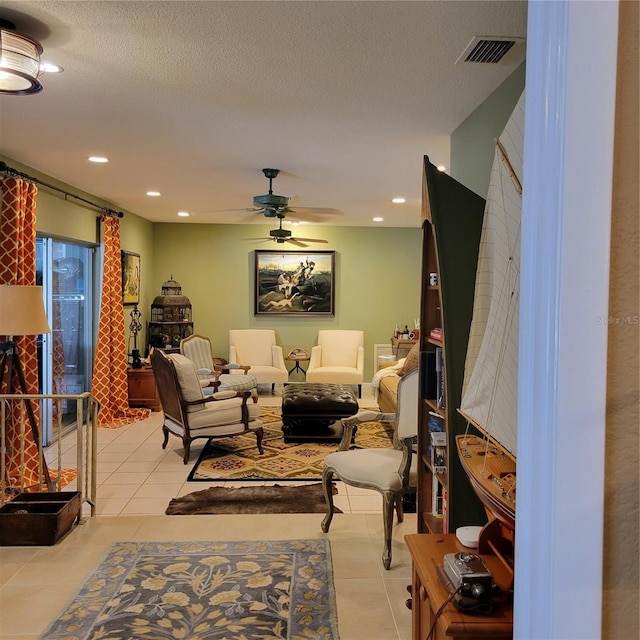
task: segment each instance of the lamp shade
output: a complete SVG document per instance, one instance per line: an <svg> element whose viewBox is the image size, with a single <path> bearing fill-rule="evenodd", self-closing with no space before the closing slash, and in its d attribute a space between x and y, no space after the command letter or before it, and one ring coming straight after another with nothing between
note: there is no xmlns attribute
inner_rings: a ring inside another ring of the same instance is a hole
<svg viewBox="0 0 640 640"><path fill-rule="evenodd" d="M39 93L42 89L42 85L37 79L41 72L40 67L40 57L43 51L41 45L36 41L9 30L0 28L0 93L5 94L21 95Z"/></svg>
<svg viewBox="0 0 640 640"><path fill-rule="evenodd" d="M38 286L8 285L0 285L0 336L15 336L36 335L50 332L44 308L42 292L42 287Z"/></svg>

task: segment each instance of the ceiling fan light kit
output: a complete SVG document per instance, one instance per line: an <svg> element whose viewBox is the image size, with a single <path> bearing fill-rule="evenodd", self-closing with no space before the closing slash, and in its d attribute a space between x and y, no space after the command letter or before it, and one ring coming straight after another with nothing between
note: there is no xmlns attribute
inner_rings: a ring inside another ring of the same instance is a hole
<svg viewBox="0 0 640 640"><path fill-rule="evenodd" d="M3 19L0 23L0 94L15 95L25 95L39 93L43 88L38 78L41 73L41 57L43 50L42 46L34 40L13 31L14 25Z"/></svg>
<svg viewBox="0 0 640 640"><path fill-rule="evenodd" d="M269 182L269 189L268 194L258 195L253 198L253 205L258 209L262 209L265 217L276 217L288 211L289 197L285 196L281 196L273 193L272 182L278 175L280 171L279 169L265 168L261 170Z"/></svg>
<svg viewBox="0 0 640 640"><path fill-rule="evenodd" d="M306 247L308 242L322 243L326 243L329 241L323 239L301 238L293 237L291 231L282 227L282 222L285 215L279 215L279 227L269 231L269 237L257 238L249 238L249 240L260 241L268 241L272 240L279 244L289 242L301 247Z"/></svg>

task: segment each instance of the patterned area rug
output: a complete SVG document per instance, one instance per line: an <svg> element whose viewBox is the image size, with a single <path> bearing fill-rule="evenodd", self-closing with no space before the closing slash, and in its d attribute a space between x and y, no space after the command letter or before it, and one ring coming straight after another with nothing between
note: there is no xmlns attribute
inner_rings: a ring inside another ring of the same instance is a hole
<svg viewBox="0 0 640 640"><path fill-rule="evenodd" d="M77 596L42 636L40 640L79 640L90 639L129 640L136 638L207 640L234 638L253 640L275 638L339 640L330 548L326 539L282 541L143 543L124 542L115 544L105 559L87 581Z"/></svg>
<svg viewBox="0 0 640 640"><path fill-rule="evenodd" d="M261 418L264 424L263 456L258 453L255 435L251 434L211 440L207 442L188 478L189 481L263 481L267 480L292 481L317 481L321 479L324 457L336 450L338 444L317 442L301 443L285 443L281 429L281 411L279 407L264 407ZM390 425L377 422L367 422L359 425L355 440L355 446L365 448L387 448L393 446L393 429Z"/></svg>

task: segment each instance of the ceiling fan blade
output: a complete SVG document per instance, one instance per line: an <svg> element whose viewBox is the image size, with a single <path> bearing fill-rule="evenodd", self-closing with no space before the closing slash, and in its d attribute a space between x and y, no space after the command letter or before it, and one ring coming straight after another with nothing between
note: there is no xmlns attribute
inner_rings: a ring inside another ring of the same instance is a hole
<svg viewBox="0 0 640 640"><path fill-rule="evenodd" d="M285 242L290 242L295 245L302 247L307 247L307 245L302 242L297 238L290 237L285 240Z"/></svg>
<svg viewBox="0 0 640 640"><path fill-rule="evenodd" d="M292 213L300 212L298 213L304 214L313 213L321 215L339 215L343 213L340 209L332 208L305 207L300 207L296 206L292 209L288 209Z"/></svg>
<svg viewBox="0 0 640 640"><path fill-rule="evenodd" d="M296 237L294 238L290 238L290 240L294 240L306 242L327 243L328 243L328 241L323 239L319 239L305 238Z"/></svg>

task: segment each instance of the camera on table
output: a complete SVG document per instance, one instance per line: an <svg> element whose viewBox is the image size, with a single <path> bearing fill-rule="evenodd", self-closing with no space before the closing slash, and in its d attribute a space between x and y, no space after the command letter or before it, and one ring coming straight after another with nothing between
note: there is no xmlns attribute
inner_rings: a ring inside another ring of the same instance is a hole
<svg viewBox="0 0 640 640"><path fill-rule="evenodd" d="M474 614L488 614L492 609L490 599L498 593L498 589L494 582L492 574L487 568L479 555L465 552L444 554L443 565L437 568L442 582L452 596L452 602L459 610Z"/></svg>

